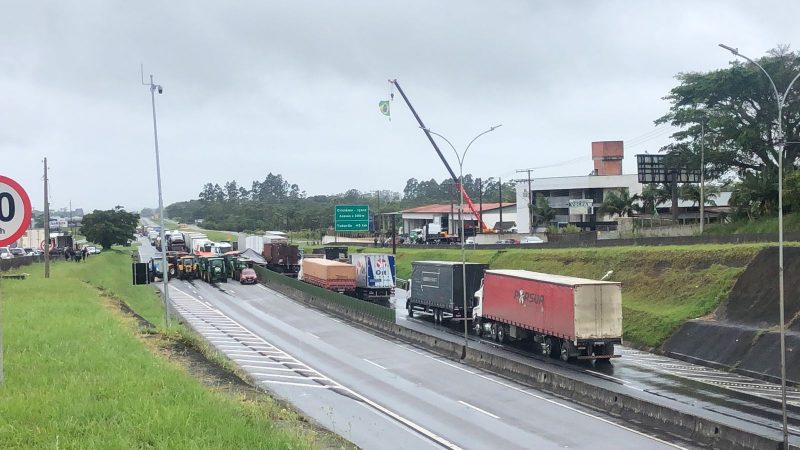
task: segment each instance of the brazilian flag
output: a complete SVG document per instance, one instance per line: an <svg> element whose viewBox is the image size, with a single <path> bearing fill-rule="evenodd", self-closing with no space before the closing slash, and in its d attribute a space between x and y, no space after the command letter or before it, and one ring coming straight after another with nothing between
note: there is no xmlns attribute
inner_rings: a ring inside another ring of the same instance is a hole
<svg viewBox="0 0 800 450"><path fill-rule="evenodd" d="M381 113L387 116L390 116L390 102L388 101L380 101L379 104L379 108Z"/></svg>

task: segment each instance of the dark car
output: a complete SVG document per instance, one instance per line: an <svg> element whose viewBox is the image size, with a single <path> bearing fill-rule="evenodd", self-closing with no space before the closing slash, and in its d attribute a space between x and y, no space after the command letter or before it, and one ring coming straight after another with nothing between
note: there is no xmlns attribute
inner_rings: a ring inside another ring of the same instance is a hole
<svg viewBox="0 0 800 450"><path fill-rule="evenodd" d="M239 280L241 284L257 284L257 276L255 270L251 268L247 268L242 270Z"/></svg>
<svg viewBox="0 0 800 450"><path fill-rule="evenodd" d="M15 257L21 257L26 256L25 251L21 248L11 248L10 251L14 258Z"/></svg>

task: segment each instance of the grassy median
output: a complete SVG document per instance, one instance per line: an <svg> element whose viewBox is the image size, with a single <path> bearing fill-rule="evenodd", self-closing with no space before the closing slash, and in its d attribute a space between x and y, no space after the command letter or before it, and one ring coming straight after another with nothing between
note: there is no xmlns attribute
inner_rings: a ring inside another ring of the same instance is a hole
<svg viewBox="0 0 800 450"><path fill-rule="evenodd" d="M167 352L169 336L138 334L139 326L119 309L109 296L124 300L149 320L157 323L161 317L159 300L150 286L130 286L130 253L113 250L89 258L85 263L58 262L52 266L50 279L44 279L41 264L20 268L31 275L27 280L0 280L5 378L0 387L0 448L304 448L349 446L328 435L322 437L299 417L265 395L230 390L222 387L211 388L192 376L179 359Z"/></svg>

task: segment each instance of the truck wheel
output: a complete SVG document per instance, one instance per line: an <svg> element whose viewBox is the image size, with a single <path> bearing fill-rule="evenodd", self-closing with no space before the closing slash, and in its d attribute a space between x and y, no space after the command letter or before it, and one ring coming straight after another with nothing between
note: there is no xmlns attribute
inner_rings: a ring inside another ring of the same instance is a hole
<svg viewBox="0 0 800 450"><path fill-rule="evenodd" d="M540 345L541 347L541 351L542 355L546 356L550 356L552 351L552 342L551 338L547 337L543 341Z"/></svg>
<svg viewBox="0 0 800 450"><path fill-rule="evenodd" d="M549 356L553 358L559 358L561 353L561 340L557 338L551 338L549 337L551 343L550 346L550 351Z"/></svg>
<svg viewBox="0 0 800 450"><path fill-rule="evenodd" d="M411 303L407 303L407 313L408 317L414 317L413 306Z"/></svg>
<svg viewBox="0 0 800 450"><path fill-rule="evenodd" d="M503 343L507 340L506 339L505 327L501 325L501 326L498 327L497 338L498 342Z"/></svg>
<svg viewBox="0 0 800 450"><path fill-rule="evenodd" d="M568 341L564 341L562 340L560 347L560 351L559 355L561 360L565 362L569 361L571 357L570 352L572 346L570 342Z"/></svg>
<svg viewBox="0 0 800 450"><path fill-rule="evenodd" d="M482 327L480 321L476 319L473 324L475 333L479 338L482 337Z"/></svg>

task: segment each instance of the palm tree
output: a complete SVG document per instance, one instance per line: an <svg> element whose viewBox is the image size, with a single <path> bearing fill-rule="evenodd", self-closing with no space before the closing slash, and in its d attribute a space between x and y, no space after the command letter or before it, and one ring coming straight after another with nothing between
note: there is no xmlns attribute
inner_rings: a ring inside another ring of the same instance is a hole
<svg viewBox="0 0 800 450"><path fill-rule="evenodd" d="M636 203L639 199L638 195L631 196L627 190L618 193L614 191L609 192L598 210L602 214L608 214L612 216L617 215L620 217L632 217L637 207Z"/></svg>
<svg viewBox="0 0 800 450"><path fill-rule="evenodd" d="M681 186L679 193L679 198L682 200L693 201L692 206L696 206L700 204L700 190L699 185L688 183ZM705 205L717 206L714 199L717 198L720 191L719 187L714 185L708 185L704 187L703 197L705 198Z"/></svg>
<svg viewBox="0 0 800 450"><path fill-rule="evenodd" d="M650 214L656 212L659 205L663 204L670 199L670 193L665 185L649 184L644 187L642 193L638 197L640 203L634 206L638 213Z"/></svg>

